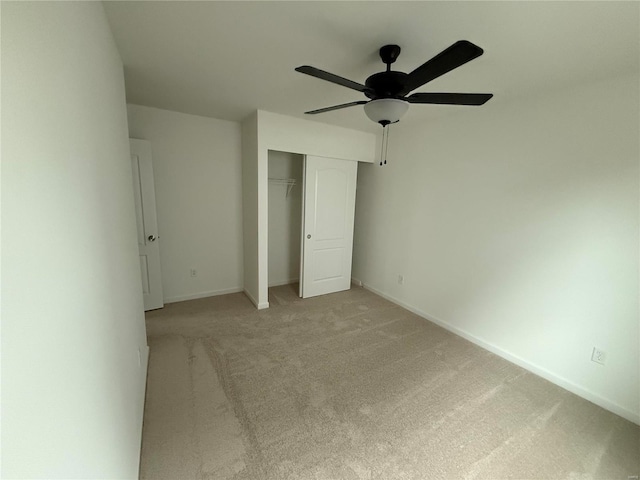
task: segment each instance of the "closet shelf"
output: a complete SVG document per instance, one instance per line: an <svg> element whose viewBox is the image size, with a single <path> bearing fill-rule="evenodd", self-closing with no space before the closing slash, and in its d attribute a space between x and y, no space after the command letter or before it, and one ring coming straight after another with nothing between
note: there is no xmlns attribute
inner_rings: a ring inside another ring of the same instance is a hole
<svg viewBox="0 0 640 480"><path fill-rule="evenodd" d="M269 182L270 183L276 185L283 185L287 186L286 196L288 197L292 189L296 184L297 183L296 179L292 178L270 178L272 177L268 178Z"/></svg>

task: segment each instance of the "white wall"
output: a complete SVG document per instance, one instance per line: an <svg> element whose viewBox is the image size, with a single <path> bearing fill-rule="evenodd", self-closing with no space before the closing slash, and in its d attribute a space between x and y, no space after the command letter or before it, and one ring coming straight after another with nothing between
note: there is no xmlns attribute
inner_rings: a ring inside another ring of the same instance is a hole
<svg viewBox="0 0 640 480"><path fill-rule="evenodd" d="M287 152L269 151L268 156L269 196L268 208L269 235L268 239L269 271L269 286L275 286L293 283L299 281L302 213L302 172L304 156ZM290 179L296 182L292 188L271 179Z"/></svg>
<svg viewBox="0 0 640 480"><path fill-rule="evenodd" d="M122 65L100 2L2 2L2 442L2 478L136 478L138 473L147 351L138 261Z"/></svg>
<svg viewBox="0 0 640 480"><path fill-rule="evenodd" d="M165 303L240 291L243 285L242 238L241 133L238 123L129 104L128 109L130 137L150 140L152 149L160 243L161 263ZM190 277L190 269L197 269L197 277Z"/></svg>
<svg viewBox="0 0 640 480"><path fill-rule="evenodd" d="M258 126L257 112L242 121L242 172L243 210L243 242L244 292L258 308L267 308L269 303L261 305L258 300L259 296L258 267L258 249L260 232L258 226L258 212L259 208L258 199Z"/></svg>
<svg viewBox="0 0 640 480"><path fill-rule="evenodd" d="M634 75L502 105L497 97L485 105L424 125L399 124L391 134L388 166L360 165L356 216L354 275L367 286L591 400L637 422L640 402L638 280L639 258L639 78ZM589 361L594 345L609 353L606 367ZM397 283L399 273L405 277L404 286Z"/></svg>

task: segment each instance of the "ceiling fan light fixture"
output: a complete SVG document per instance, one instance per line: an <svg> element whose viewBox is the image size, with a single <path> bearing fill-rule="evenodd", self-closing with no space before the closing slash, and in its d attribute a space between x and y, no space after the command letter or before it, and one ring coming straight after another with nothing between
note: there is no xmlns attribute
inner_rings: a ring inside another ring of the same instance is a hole
<svg viewBox="0 0 640 480"><path fill-rule="evenodd" d="M383 98L370 101L364 105L365 112L369 119L384 126L389 124L398 122L402 116L406 113L409 107L409 102L394 98Z"/></svg>

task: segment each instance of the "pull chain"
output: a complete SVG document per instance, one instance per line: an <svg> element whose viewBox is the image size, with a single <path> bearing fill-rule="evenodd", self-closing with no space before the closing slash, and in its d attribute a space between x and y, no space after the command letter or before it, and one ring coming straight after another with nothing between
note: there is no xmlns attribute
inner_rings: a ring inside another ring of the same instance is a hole
<svg viewBox="0 0 640 480"><path fill-rule="evenodd" d="M385 154L385 143L386 129L386 125L382 125L383 129L382 134L382 140L380 154L380 161L379 165L382 166L383 164L383 160L387 160L384 158Z"/></svg>
<svg viewBox="0 0 640 480"><path fill-rule="evenodd" d="M387 160L388 144L389 138L390 124L383 124L382 142L381 149L380 166L387 164Z"/></svg>
<svg viewBox="0 0 640 480"><path fill-rule="evenodd" d="M390 123L387 127L386 144L385 146L384 161L385 166L387 163L387 155L389 139L390 127L391 124Z"/></svg>

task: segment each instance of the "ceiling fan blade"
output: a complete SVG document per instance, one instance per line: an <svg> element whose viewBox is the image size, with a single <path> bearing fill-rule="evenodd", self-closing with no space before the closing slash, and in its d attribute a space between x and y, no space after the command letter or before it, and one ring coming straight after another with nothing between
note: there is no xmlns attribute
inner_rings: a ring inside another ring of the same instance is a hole
<svg viewBox="0 0 640 480"><path fill-rule="evenodd" d="M444 74L478 57L483 54L483 50L479 47L466 40L462 40L455 43L407 75L403 94L406 94Z"/></svg>
<svg viewBox="0 0 640 480"><path fill-rule="evenodd" d="M364 85L319 69L308 65L304 65L296 68L295 70L299 72L333 83L362 92L368 89Z"/></svg>
<svg viewBox="0 0 640 480"><path fill-rule="evenodd" d="M304 114L317 114L326 112L345 108L353 106L360 105L368 103L368 101L363 100L361 101L356 101L348 103L332 106L306 112Z"/></svg>
<svg viewBox="0 0 640 480"><path fill-rule="evenodd" d="M457 105L468 105L477 106L482 105L492 98L494 94L480 93L415 93L405 98L409 103L416 104L434 104Z"/></svg>

